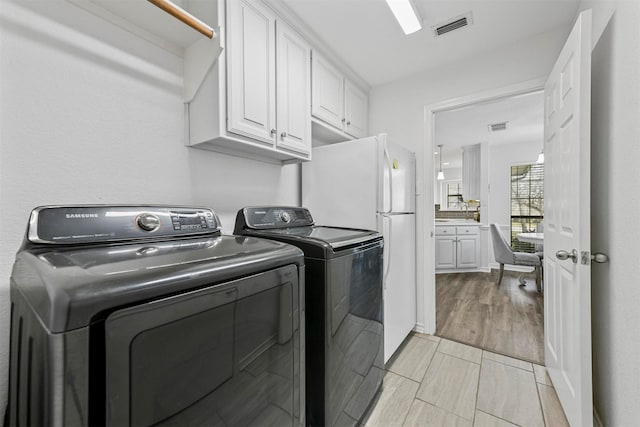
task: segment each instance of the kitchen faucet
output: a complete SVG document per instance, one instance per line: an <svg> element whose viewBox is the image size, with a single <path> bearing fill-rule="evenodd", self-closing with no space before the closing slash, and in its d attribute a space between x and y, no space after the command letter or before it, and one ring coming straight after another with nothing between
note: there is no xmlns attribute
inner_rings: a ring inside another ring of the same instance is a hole
<svg viewBox="0 0 640 427"><path fill-rule="evenodd" d="M463 202L460 205L460 209L461 211L464 206L465 211L465 215L464 218L467 219L468 219L468 212L469 214L468 208L469 206L468 202L461 201Z"/></svg>

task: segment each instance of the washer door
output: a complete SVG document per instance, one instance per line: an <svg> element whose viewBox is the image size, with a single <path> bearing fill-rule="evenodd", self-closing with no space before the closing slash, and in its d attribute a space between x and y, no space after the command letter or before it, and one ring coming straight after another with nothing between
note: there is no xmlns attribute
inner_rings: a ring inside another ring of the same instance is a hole
<svg viewBox="0 0 640 427"><path fill-rule="evenodd" d="M106 424L110 426L189 425L247 425L256 419L272 419L278 425L294 425L300 416L299 401L300 379L299 331L298 271L295 266L287 266L256 275L120 310L110 314L105 323L106 346L107 408Z"/></svg>

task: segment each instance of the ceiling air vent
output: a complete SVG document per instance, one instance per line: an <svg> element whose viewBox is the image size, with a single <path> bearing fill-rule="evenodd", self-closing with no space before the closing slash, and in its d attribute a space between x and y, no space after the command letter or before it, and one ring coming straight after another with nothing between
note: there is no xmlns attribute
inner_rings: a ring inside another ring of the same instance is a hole
<svg viewBox="0 0 640 427"><path fill-rule="evenodd" d="M490 132L503 131L507 129L507 123L509 122L503 122L499 123L489 124L488 127Z"/></svg>
<svg viewBox="0 0 640 427"><path fill-rule="evenodd" d="M434 32L436 37L437 37L455 30L471 25L473 22L471 12L451 19L432 28Z"/></svg>

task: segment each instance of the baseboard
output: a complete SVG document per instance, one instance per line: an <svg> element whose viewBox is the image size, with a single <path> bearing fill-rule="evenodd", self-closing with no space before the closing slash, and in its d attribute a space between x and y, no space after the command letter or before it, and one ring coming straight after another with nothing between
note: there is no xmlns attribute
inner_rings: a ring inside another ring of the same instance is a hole
<svg viewBox="0 0 640 427"><path fill-rule="evenodd" d="M436 270L435 272L436 276L437 274L458 273L464 273L483 272L489 272L492 270L488 269L485 271L485 269L483 268L474 268L470 269L448 269Z"/></svg>
<svg viewBox="0 0 640 427"><path fill-rule="evenodd" d="M424 324L420 323L417 323L414 328L413 331L415 332L424 334L425 332Z"/></svg>
<svg viewBox="0 0 640 427"><path fill-rule="evenodd" d="M593 423L594 427L604 427L604 425L601 420L597 412L595 406L593 409Z"/></svg>

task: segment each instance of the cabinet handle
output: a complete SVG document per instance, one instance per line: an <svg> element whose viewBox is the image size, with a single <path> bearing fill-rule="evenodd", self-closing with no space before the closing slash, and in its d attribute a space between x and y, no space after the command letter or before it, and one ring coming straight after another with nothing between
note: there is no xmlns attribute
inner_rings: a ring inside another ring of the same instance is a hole
<svg viewBox="0 0 640 427"><path fill-rule="evenodd" d="M347 123L347 126L350 126L351 122L349 121L347 121L346 125Z"/></svg>
<svg viewBox="0 0 640 427"><path fill-rule="evenodd" d="M346 121L346 119L344 118L340 121L344 124Z"/></svg>
<svg viewBox="0 0 640 427"><path fill-rule="evenodd" d="M273 129L271 129L270 134L273 136L275 136L277 132L275 128Z"/></svg>
<svg viewBox="0 0 640 427"><path fill-rule="evenodd" d="M286 132L282 132L281 134L281 138L283 141L285 137L286 138L287 137L287 133Z"/></svg>

